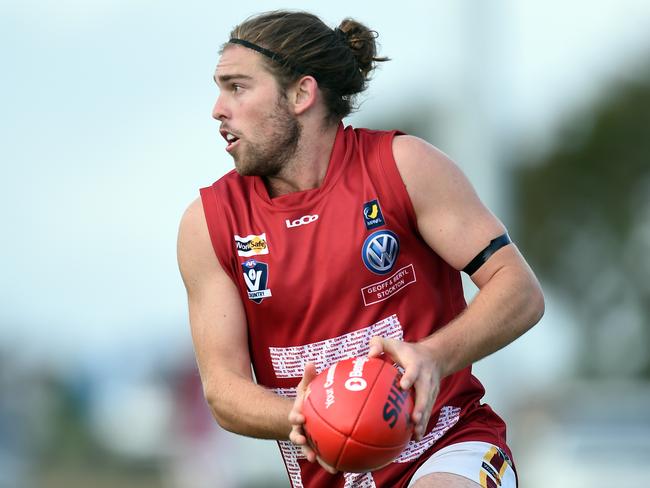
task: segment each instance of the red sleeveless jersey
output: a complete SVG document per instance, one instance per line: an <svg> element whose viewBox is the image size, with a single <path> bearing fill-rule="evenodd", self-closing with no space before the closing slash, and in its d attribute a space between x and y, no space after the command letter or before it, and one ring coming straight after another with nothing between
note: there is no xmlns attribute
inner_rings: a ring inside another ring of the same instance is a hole
<svg viewBox="0 0 650 488"><path fill-rule="evenodd" d="M326 176L320 188L270 198L261 177L243 177L232 171L200 192L212 243L220 264L238 287L247 317L251 359L257 383L291 398L308 362L316 363L318 372L344 358L367 355L369 338L378 335L414 342L423 339L461 313L465 306L460 274L429 248L417 230L415 213L392 154L392 138L399 133L339 127ZM394 463L372 473L330 475L316 464L309 463L289 441L278 442L293 487L405 487L414 471L435 451L452 443L471 440L490 442L509 452L505 442L505 424L488 406L478 403L485 391L469 367L443 379L426 434L420 442L412 441Z"/></svg>

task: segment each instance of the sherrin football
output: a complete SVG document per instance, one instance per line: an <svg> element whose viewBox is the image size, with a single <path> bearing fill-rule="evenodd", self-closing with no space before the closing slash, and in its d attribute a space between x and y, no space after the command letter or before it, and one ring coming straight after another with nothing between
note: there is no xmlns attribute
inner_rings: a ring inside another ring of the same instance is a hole
<svg viewBox="0 0 650 488"><path fill-rule="evenodd" d="M310 383L303 406L305 420L304 429L308 441L319 457L328 464L343 472L365 472L378 469L390 463L402 452L412 435L411 417L414 401L412 389L405 391L399 388L400 372L393 365L379 358L358 357L340 361L322 372Z"/></svg>

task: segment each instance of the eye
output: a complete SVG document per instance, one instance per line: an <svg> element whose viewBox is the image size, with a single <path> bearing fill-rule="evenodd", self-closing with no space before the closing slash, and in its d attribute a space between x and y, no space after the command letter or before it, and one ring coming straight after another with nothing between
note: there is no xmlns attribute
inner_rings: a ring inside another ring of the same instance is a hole
<svg viewBox="0 0 650 488"><path fill-rule="evenodd" d="M233 93L237 93L241 91L243 88L240 84L234 83L231 86L231 90Z"/></svg>

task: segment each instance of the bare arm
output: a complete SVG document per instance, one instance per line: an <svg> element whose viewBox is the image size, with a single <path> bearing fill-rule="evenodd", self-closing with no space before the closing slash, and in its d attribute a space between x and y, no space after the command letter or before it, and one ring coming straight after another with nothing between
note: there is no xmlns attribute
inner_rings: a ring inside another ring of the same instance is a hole
<svg viewBox="0 0 650 488"><path fill-rule="evenodd" d="M245 313L235 285L219 264L210 241L201 201L197 199L189 207L182 218L178 240L178 259L180 271L187 290L192 338L205 396L215 419L224 429L250 437L287 440L292 427L287 418L294 403L254 383L251 372Z"/></svg>
<svg viewBox="0 0 650 488"><path fill-rule="evenodd" d="M437 149L421 140L408 136L395 138L394 149L399 169L416 211L419 231L432 249L456 269L462 269L494 238L505 232L503 224L482 204L473 188L456 165ZM464 314L447 327L425 341L444 367L443 375L450 374L480 359L513 341L536 323L543 313L544 302L540 287L532 271L515 246L511 244L499 250L470 277L480 290Z"/></svg>
<svg viewBox="0 0 650 488"><path fill-rule="evenodd" d="M500 249L470 277L480 290L465 312L432 335L415 344L400 343L390 340L375 338L371 345L371 356L386 351L405 367L406 371L402 381L402 388L416 387L416 402L413 419L416 423L416 437L422 437L437 392L440 379L465 367L509 344L531 327L541 318L544 308L544 299L536 277L513 243ZM485 208L464 175L452 161L434 147L419 139L409 136L395 137L393 149L397 165L414 207L419 231L430 247L447 262L457 269L462 269L496 237L506 232L503 224Z"/></svg>

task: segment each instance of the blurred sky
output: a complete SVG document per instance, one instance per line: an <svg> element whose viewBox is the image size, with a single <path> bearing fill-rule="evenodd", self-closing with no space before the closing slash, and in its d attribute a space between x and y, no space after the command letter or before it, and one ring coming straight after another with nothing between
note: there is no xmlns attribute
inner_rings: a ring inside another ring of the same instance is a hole
<svg viewBox="0 0 650 488"><path fill-rule="evenodd" d="M183 211L201 186L207 185L233 167L210 113L217 91L211 79L220 48L231 27L252 13L275 8L308 8L334 27L344 16L354 16L379 32L382 52L394 59L377 71L360 112L348 122L372 126L373 118L418 107L434 107L448 123L439 128L440 141L470 176L488 203L498 205L499 184L482 177L507 162L508 148L524 146L543 148L553 139L556 124L600 94L614 79L630 75L635 59L650 46L650 3L646 0L561 1L471 0L377 2L332 0L322 3L287 1L246 2L123 0L4 0L0 5L1 102L4 115L0 123L1 204L0 347L28 363L35 360L63 368L117 353L133 356L188 353L190 346L184 290L177 270L175 252L177 226ZM482 167L480 151L466 149L487 133L491 151ZM475 127L465 122L475 116L483 121ZM545 320L553 321L561 312L551 311Z"/></svg>

